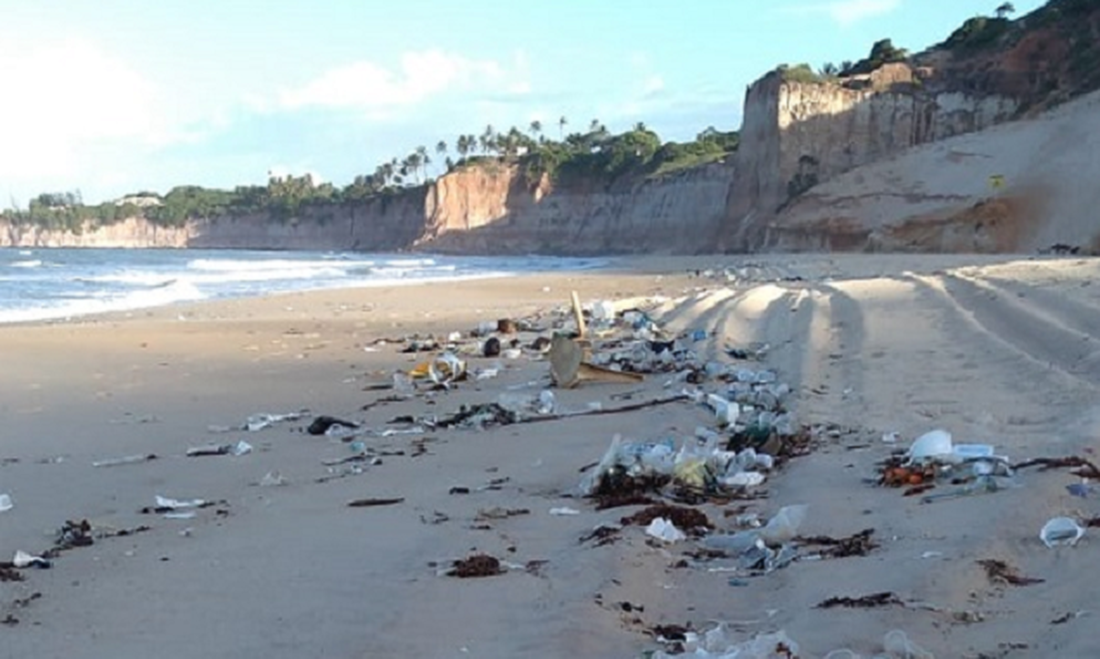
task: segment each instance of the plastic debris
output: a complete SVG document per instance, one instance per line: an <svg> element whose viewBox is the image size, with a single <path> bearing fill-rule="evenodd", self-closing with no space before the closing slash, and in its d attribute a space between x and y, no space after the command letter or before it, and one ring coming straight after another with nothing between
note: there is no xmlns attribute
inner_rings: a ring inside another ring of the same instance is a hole
<svg viewBox="0 0 1100 659"><path fill-rule="evenodd" d="M765 543L774 545L791 541L795 538L808 510L808 506L800 504L782 507L759 532L762 539Z"/></svg>
<svg viewBox="0 0 1100 659"><path fill-rule="evenodd" d="M202 499L180 500L164 497L160 495L156 495L155 499L157 508L180 509L195 508L204 506L207 502Z"/></svg>
<svg viewBox="0 0 1100 659"><path fill-rule="evenodd" d="M288 481L286 479L279 471L270 471L259 481L258 485L262 487L273 487L286 485Z"/></svg>
<svg viewBox="0 0 1100 659"><path fill-rule="evenodd" d="M445 352L431 360L417 365L407 374L413 379L428 379L436 385L448 385L464 378L466 374L466 363L451 352Z"/></svg>
<svg viewBox="0 0 1100 659"><path fill-rule="evenodd" d="M259 431L281 422L301 419L306 413L302 411L279 414L261 413L252 415L248 417L244 425L243 429L251 432Z"/></svg>
<svg viewBox="0 0 1100 659"><path fill-rule="evenodd" d="M48 559L38 556L30 554L21 550L17 550L11 562L14 567L22 569L29 567L36 567L42 569L46 569L50 568L52 564Z"/></svg>
<svg viewBox="0 0 1100 659"><path fill-rule="evenodd" d="M333 429L357 429L359 424L334 417L326 415L322 415L315 418L307 428L307 433L311 435L321 435L332 434Z"/></svg>
<svg viewBox="0 0 1100 659"><path fill-rule="evenodd" d="M1083 483L1074 483L1066 486L1067 491L1072 495L1083 498L1087 498L1091 491L1091 487L1087 484Z"/></svg>
<svg viewBox="0 0 1100 659"><path fill-rule="evenodd" d="M945 458L953 454L952 434L944 430L933 430L917 438L911 446L907 454L908 459L910 464L923 463L932 460Z"/></svg>
<svg viewBox="0 0 1100 659"><path fill-rule="evenodd" d="M108 467L142 463L153 460L158 457L154 454L136 454L126 456L95 461L92 464L93 467Z"/></svg>
<svg viewBox="0 0 1100 659"><path fill-rule="evenodd" d="M686 539L686 534L675 526L671 521L660 517L653 520L647 527L645 531L647 535L658 539L668 543L674 543Z"/></svg>
<svg viewBox="0 0 1100 659"><path fill-rule="evenodd" d="M702 635L692 632L686 635L684 643L686 654L676 655L658 651L653 654L653 659L671 659L676 656L688 656L707 659L791 659L799 656L799 644L793 640L782 630L771 633L763 633L743 642L736 642L731 638L726 624L720 624Z"/></svg>
<svg viewBox="0 0 1100 659"><path fill-rule="evenodd" d="M5 493L6 494L0 494L0 513L10 511L14 506L13 500L10 495Z"/></svg>
<svg viewBox="0 0 1100 659"><path fill-rule="evenodd" d="M1039 537L1048 548L1059 546L1074 546L1085 533L1085 529L1078 524L1074 519L1067 517L1055 517L1046 522L1040 532Z"/></svg>
<svg viewBox="0 0 1100 659"><path fill-rule="evenodd" d="M581 511L568 507L556 507L550 509L549 514L557 516L572 516L579 515Z"/></svg>
<svg viewBox="0 0 1100 659"><path fill-rule="evenodd" d="M179 520L192 519L197 516L194 510L187 510L185 511L179 511L167 512L162 516L166 519L172 519Z"/></svg>
<svg viewBox="0 0 1100 659"><path fill-rule="evenodd" d="M242 456L252 452L254 446L243 440L230 444L211 444L189 448L186 452L186 457L216 456L227 455L238 456Z"/></svg>

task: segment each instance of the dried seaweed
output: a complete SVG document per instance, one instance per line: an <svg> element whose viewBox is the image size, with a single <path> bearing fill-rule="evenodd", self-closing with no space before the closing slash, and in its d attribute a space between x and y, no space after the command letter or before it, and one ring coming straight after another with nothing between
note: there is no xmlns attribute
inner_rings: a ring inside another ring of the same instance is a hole
<svg viewBox="0 0 1100 659"><path fill-rule="evenodd" d="M594 546L598 547L612 544L620 538L620 534L621 528L615 526L601 525L579 539L579 543L584 543L590 541L595 540Z"/></svg>
<svg viewBox="0 0 1100 659"><path fill-rule="evenodd" d="M878 547L878 544L871 539L876 529L869 528L847 537L835 538L828 536L813 536L797 540L803 545L816 545L824 547L817 553L823 557L840 558L852 556L865 556L870 551Z"/></svg>
<svg viewBox="0 0 1100 659"><path fill-rule="evenodd" d="M1012 465L1013 471L1038 465L1042 471L1060 468L1072 468L1077 470L1072 473L1079 476L1089 478L1100 478L1100 469L1089 459L1079 456L1068 456L1057 458L1036 458Z"/></svg>
<svg viewBox="0 0 1100 659"><path fill-rule="evenodd" d="M661 503L650 506L620 520L623 525L637 525L644 526L650 524L654 519L664 518L670 521L677 527L689 533L697 533L702 530L715 528L703 511L692 508Z"/></svg>
<svg viewBox="0 0 1100 659"><path fill-rule="evenodd" d="M498 559L485 554L478 554L455 561L452 568L447 575L459 578L475 578L499 575L504 572Z"/></svg>
<svg viewBox="0 0 1100 659"><path fill-rule="evenodd" d="M997 559L983 559L976 562L985 569L987 576L991 582L1017 586L1022 586L1031 585L1044 582L1046 580L1039 578L1033 578L1021 576L1016 568L1010 566L1004 561Z"/></svg>
<svg viewBox="0 0 1100 659"><path fill-rule="evenodd" d="M659 624L651 627L649 631L655 639L663 639L667 641L686 641L688 633L692 631L690 626L674 624Z"/></svg>
<svg viewBox="0 0 1100 659"><path fill-rule="evenodd" d="M816 605L816 608L820 608L825 609L837 607L854 608L871 608L894 605L900 605L904 606L904 602L893 592L886 591L857 597L837 596L831 597Z"/></svg>
<svg viewBox="0 0 1100 659"><path fill-rule="evenodd" d="M385 506L398 504L403 502L405 498L402 497L398 498L366 498L349 501L347 505L349 507L368 507Z"/></svg>

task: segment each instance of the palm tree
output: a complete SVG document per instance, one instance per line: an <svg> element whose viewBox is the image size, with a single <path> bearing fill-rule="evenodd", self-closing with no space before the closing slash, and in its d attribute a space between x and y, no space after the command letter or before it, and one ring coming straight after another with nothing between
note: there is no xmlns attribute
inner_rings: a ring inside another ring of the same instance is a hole
<svg viewBox="0 0 1100 659"><path fill-rule="evenodd" d="M435 147L435 152L439 155L445 155L448 150L448 145L446 141L440 140Z"/></svg>
<svg viewBox="0 0 1100 659"><path fill-rule="evenodd" d="M560 137L564 142L564 131L565 127L568 123L567 118L563 115L558 119Z"/></svg>
<svg viewBox="0 0 1100 659"><path fill-rule="evenodd" d="M647 127L644 122L637 122L635 125L633 130L636 132L643 132L647 131Z"/></svg>
<svg viewBox="0 0 1100 659"><path fill-rule="evenodd" d="M497 135L495 130L491 124L486 126L485 130L483 133L483 149L488 153L489 149L494 148L497 142Z"/></svg>
<svg viewBox="0 0 1100 659"><path fill-rule="evenodd" d="M455 150L461 158L465 158L469 151L470 146L466 135L461 135L457 138Z"/></svg>
<svg viewBox="0 0 1100 659"><path fill-rule="evenodd" d="M596 133L600 132L600 123L598 119L594 119L590 122L589 131L591 133Z"/></svg>
<svg viewBox="0 0 1100 659"><path fill-rule="evenodd" d="M1011 2L1006 2L995 8L995 13L997 17L1003 19L1016 12L1016 9Z"/></svg>
<svg viewBox="0 0 1100 659"><path fill-rule="evenodd" d="M419 182L419 170L422 163L422 157L418 151L413 152L405 159L406 173L410 173L416 176Z"/></svg>
<svg viewBox="0 0 1100 659"><path fill-rule="evenodd" d="M542 131L542 122L538 120L533 120L530 124L529 128L532 135L536 137L536 139L539 137Z"/></svg>

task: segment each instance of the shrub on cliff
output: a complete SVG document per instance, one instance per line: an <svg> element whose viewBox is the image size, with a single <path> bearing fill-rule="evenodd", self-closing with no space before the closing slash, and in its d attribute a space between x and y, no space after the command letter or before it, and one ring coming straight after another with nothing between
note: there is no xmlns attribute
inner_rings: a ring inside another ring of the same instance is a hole
<svg viewBox="0 0 1100 659"><path fill-rule="evenodd" d="M885 64L906 61L909 56L908 49L894 47L891 39L882 39L873 43L869 56L841 70L840 76L847 76L871 73Z"/></svg>
<svg viewBox="0 0 1100 659"><path fill-rule="evenodd" d="M965 50L974 51L984 49L995 45L1003 35L1007 33L1011 26L1011 22L1008 18L998 17L975 16L967 20L949 36L942 46L950 50Z"/></svg>

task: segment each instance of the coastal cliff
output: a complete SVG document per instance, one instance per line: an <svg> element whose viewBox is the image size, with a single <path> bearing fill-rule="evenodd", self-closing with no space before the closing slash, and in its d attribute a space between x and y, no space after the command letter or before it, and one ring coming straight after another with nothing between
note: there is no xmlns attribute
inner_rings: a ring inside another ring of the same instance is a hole
<svg viewBox="0 0 1100 659"><path fill-rule="evenodd" d="M815 186L862 165L891 157L912 147L983 129L1014 118L1019 102L1012 98L994 95L974 96L954 91L928 92L909 64L887 64L868 75L839 82L788 82L780 71L771 72L750 86L746 94L738 167L740 174L731 187L725 236L729 247L738 250L751 250L762 246L764 228L787 204Z"/></svg>
<svg viewBox="0 0 1100 659"><path fill-rule="evenodd" d="M429 189L425 230L415 246L428 251L459 253L621 254L630 253L695 253L708 250L720 228L730 183L735 176L731 164L713 163L654 178L627 178L606 188L563 185L555 186L545 174L531 185L512 167L472 169L444 177Z"/></svg>
<svg viewBox="0 0 1100 659"><path fill-rule="evenodd" d="M625 177L609 186L554 185L546 174L531 183L517 165L490 163L461 168L432 183L357 202L305 207L299 215L280 221L262 213L191 220L178 227L161 227L138 217L99 227L87 221L81 231L49 230L32 225L0 223L0 247L142 247L393 251L410 249L443 253L496 254L553 254L692 253L709 250L721 226L733 170L729 164L711 163L655 177Z"/></svg>

